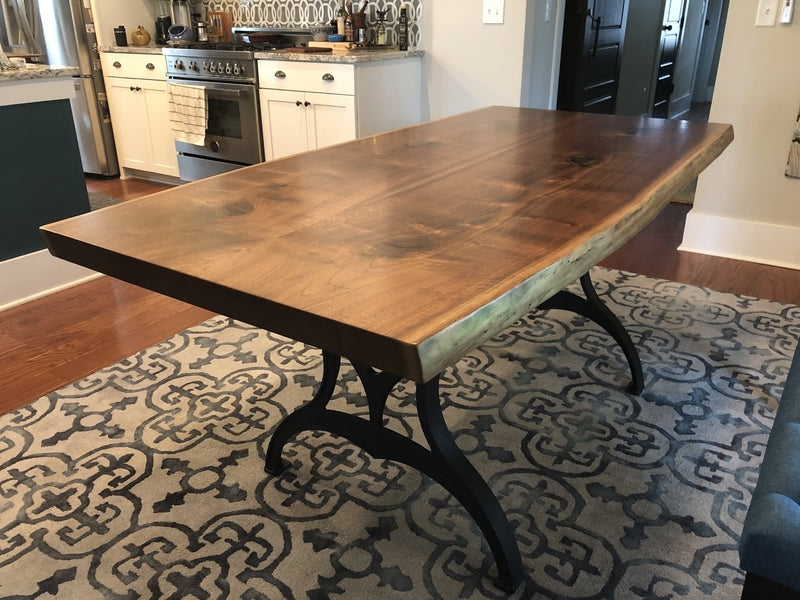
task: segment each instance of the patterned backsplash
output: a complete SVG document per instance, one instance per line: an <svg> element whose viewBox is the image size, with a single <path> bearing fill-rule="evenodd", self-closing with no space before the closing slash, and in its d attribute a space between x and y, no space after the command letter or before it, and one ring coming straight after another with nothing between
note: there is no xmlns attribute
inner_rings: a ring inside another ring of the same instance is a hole
<svg viewBox="0 0 800 600"><path fill-rule="evenodd" d="M206 0L206 9L210 11L227 11L232 14L234 26L296 28L328 23L335 19L339 4L338 0ZM400 6L405 3L409 8L409 46L420 47L420 22L422 15L422 0L371 0L366 11L369 16L367 20L370 24L377 22L375 10L387 11L386 22L387 44L397 44L398 36ZM361 6L361 0L353 3Z"/></svg>

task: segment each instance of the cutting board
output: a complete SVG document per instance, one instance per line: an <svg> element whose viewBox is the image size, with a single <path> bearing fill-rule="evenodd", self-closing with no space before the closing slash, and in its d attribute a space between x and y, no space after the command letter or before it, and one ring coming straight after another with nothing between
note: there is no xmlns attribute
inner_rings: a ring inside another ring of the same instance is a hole
<svg viewBox="0 0 800 600"><path fill-rule="evenodd" d="M299 53L328 53L332 52L332 48L318 47L290 47L285 49L286 52Z"/></svg>

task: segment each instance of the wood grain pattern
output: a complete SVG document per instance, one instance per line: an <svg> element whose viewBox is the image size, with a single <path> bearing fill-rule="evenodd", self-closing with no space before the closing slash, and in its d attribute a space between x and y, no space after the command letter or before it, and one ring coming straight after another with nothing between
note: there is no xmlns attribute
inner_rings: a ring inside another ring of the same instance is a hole
<svg viewBox="0 0 800 600"><path fill-rule="evenodd" d="M610 253L650 221L664 205L722 151L732 138L730 126L493 107L332 148L246 168L43 228L53 254L160 292L424 382Z"/></svg>

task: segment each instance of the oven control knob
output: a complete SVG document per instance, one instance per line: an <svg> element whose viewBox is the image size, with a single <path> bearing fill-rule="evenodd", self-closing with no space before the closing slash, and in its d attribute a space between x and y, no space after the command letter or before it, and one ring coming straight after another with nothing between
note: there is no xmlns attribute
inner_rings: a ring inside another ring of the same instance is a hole
<svg viewBox="0 0 800 600"><path fill-rule="evenodd" d="M234 64L233 70L233 74L237 76L241 74L242 73L242 69L241 69L239 64L237 63L238 64Z"/></svg>
<svg viewBox="0 0 800 600"><path fill-rule="evenodd" d="M214 73L216 73L216 67L214 63L212 62L208 68L208 71L213 74Z"/></svg>
<svg viewBox="0 0 800 600"><path fill-rule="evenodd" d="M227 75L231 75L232 73L232 69L230 64L228 63L226 63L225 72Z"/></svg>
<svg viewBox="0 0 800 600"><path fill-rule="evenodd" d="M177 60L175 65L178 70L185 70L185 66L183 62L181 60Z"/></svg>
<svg viewBox="0 0 800 600"><path fill-rule="evenodd" d="M221 74L224 73L224 69L222 64L220 61L217 65L217 72Z"/></svg>
<svg viewBox="0 0 800 600"><path fill-rule="evenodd" d="M202 67L203 71L209 71L209 66L207 62L208 61L203 61Z"/></svg>
<svg viewBox="0 0 800 600"><path fill-rule="evenodd" d="M191 61L189 65L190 70L192 70L198 72L199 72L199 66L195 61Z"/></svg>
<svg viewBox="0 0 800 600"><path fill-rule="evenodd" d="M217 140L213 140L210 144L210 149L214 152L218 152L220 149L220 145L218 141Z"/></svg>

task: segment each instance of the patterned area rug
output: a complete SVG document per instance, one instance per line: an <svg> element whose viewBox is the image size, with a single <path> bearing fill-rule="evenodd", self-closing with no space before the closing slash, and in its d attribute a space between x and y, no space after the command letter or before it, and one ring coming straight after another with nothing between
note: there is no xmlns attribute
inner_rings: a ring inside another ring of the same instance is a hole
<svg viewBox="0 0 800 600"><path fill-rule="evenodd" d="M91 211L121 203L122 200L94 192L89 192L89 203Z"/></svg>
<svg viewBox="0 0 800 600"><path fill-rule="evenodd" d="M375 460L341 438L310 432L289 443L283 455L292 465L278 477L264 474L263 462L270 435L281 418L312 395L322 367L318 350L219 316L0 418L0 598L245 598L252 599L403 598L504 598L490 578L496 571L485 541L465 510L436 483L395 462ZM773 417L800 330L800 308L597 268L592 273L601 296L627 326L641 354L647 387L640 398L622 391L629 377L622 353L597 326L568 312L552 311L530 315L467 356L442 376L443 413L461 448L491 486L512 521L527 577L512 598L738 598L742 584L736 545ZM419 439L411 385L401 382L387 406L391 427ZM345 361L334 405L367 415L356 374Z"/></svg>

